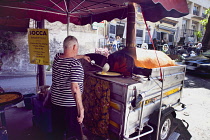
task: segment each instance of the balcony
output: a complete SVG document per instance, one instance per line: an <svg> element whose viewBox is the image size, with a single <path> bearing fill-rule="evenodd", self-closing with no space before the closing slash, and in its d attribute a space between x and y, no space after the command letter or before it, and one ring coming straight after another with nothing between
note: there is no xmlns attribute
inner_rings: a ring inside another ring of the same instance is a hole
<svg viewBox="0 0 210 140"><path fill-rule="evenodd" d="M184 29L180 30L180 37L190 37L194 36L194 32L197 30L189 29Z"/></svg>
<svg viewBox="0 0 210 140"><path fill-rule="evenodd" d="M193 15L199 16L199 11L197 10L193 10Z"/></svg>
<svg viewBox="0 0 210 140"><path fill-rule="evenodd" d="M202 12L202 17L205 18L207 17L207 15L203 13Z"/></svg>

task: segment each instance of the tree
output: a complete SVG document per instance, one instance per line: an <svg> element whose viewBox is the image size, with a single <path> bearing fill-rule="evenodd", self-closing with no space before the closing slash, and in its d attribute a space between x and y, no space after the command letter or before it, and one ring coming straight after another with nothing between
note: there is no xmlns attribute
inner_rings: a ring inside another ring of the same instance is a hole
<svg viewBox="0 0 210 140"><path fill-rule="evenodd" d="M208 9L205 11L205 15L207 15L207 17L205 19L201 20L201 24L205 27L205 31L206 30L204 35L203 38L202 42L203 46L203 50L205 51L210 50L210 15L209 17L210 13L210 9Z"/></svg>

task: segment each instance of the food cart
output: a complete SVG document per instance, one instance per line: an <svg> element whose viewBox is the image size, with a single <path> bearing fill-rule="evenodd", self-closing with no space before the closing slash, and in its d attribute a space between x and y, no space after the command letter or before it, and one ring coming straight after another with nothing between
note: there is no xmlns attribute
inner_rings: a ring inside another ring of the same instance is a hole
<svg viewBox="0 0 210 140"><path fill-rule="evenodd" d="M124 63L130 63L125 66L131 66L125 68L121 67L121 70L126 71L116 75L104 75L100 73L100 69L96 69L85 67L85 79L83 99L85 110L85 114L84 125L90 132L103 138L116 139L128 139L130 140L142 137L146 135L151 136L155 139L158 127L160 128L159 135L159 139L164 140L168 138L172 133L175 126L173 124L173 119L176 118L176 112L185 109L185 105L181 101L183 86L185 75L185 66L179 65L167 67L157 68L147 69L139 68L133 65L132 58L125 54L112 53L109 57L107 61L114 61L116 55L120 57L116 63L120 63L122 67ZM158 125L158 118L159 110L161 111L159 127ZM110 62L110 71L114 71L113 66ZM119 72L119 69L114 72ZM127 61L120 61L120 59ZM160 73L162 73L162 79Z"/></svg>

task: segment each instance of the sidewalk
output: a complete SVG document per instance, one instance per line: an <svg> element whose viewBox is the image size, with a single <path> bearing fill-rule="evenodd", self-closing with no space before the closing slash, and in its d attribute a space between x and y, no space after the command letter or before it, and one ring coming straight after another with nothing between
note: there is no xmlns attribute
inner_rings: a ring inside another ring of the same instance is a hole
<svg viewBox="0 0 210 140"><path fill-rule="evenodd" d="M32 110L30 110L23 108L10 107L5 110L6 121L7 123L8 140L51 140L51 134L42 132L41 130L33 126L32 119ZM177 122L179 126L176 131L177 132L181 134L178 140L190 140L191 138L191 136L184 125L181 120L177 119L176 120L176 124ZM97 137L91 137L91 134L85 128L83 131L85 140L104 140L104 139ZM147 140L147 139L143 137L142 140Z"/></svg>
<svg viewBox="0 0 210 140"><path fill-rule="evenodd" d="M24 72L21 71L17 72L4 71L0 71L0 77L14 77L12 76L16 77L20 76L18 77L31 76L35 76L38 74L35 72L30 71ZM52 71L46 71L46 75L52 75Z"/></svg>

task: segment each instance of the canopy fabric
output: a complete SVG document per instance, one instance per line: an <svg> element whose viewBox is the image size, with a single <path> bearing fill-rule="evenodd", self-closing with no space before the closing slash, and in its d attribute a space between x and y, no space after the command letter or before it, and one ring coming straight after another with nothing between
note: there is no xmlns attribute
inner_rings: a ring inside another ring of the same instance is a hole
<svg viewBox="0 0 210 140"><path fill-rule="evenodd" d="M0 30L11 31L23 32L27 32L27 28L29 28L29 23L30 19L17 19L13 18L1 17L0 20Z"/></svg>
<svg viewBox="0 0 210 140"><path fill-rule="evenodd" d="M165 17L171 17L178 18L186 15L190 13L189 12L188 6L186 0L149 0L145 2L140 4L141 8L142 8L142 12L146 21L156 22L160 20Z"/></svg>
<svg viewBox="0 0 210 140"><path fill-rule="evenodd" d="M103 20L109 21L115 18L122 19L127 18L127 2L135 2L141 6L141 9L145 17L145 20L155 22L163 18L168 16L173 17L178 17L183 16L188 14L187 4L186 0L0 0L0 17L6 17L4 16L14 17L18 19L28 19L30 18L39 21L45 19L51 22L59 21L65 24L67 23L67 12L70 16L70 22L76 25L84 25L89 24L95 22L100 22Z"/></svg>

